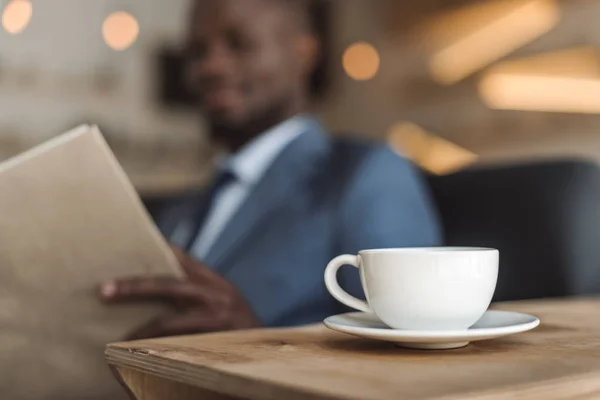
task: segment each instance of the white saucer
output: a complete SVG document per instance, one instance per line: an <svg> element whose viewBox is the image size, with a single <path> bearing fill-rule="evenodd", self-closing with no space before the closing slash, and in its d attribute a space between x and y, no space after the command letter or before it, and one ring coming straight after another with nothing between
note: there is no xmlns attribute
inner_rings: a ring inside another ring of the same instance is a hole
<svg viewBox="0 0 600 400"><path fill-rule="evenodd" d="M540 320L533 316L515 312L488 310L476 324L467 330L451 331L416 331L391 329L380 321L378 317L372 314L357 312L342 314L329 317L324 320L324 324L330 329L360 337L391 342L403 347L418 349L452 349L467 346L469 342L490 339L523 332L533 329L540 324Z"/></svg>

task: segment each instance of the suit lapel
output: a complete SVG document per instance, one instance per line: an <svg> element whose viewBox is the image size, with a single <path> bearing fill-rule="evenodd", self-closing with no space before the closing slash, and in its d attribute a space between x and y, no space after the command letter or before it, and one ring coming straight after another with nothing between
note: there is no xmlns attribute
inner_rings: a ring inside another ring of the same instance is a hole
<svg viewBox="0 0 600 400"><path fill-rule="evenodd" d="M164 236L168 238L171 243L183 249L189 250L188 245L190 238L194 237L199 228L201 222L201 216L205 214L210 200L206 195L205 190L199 190L187 194L181 198L160 217L159 226Z"/></svg>
<svg viewBox="0 0 600 400"><path fill-rule="evenodd" d="M242 250L245 241L253 234L260 234L261 223L278 207L308 178L314 174L318 159L328 150L329 142L320 126L315 121L278 156L264 176L254 188L239 210L230 221L208 254L206 262L217 269L222 273L226 273L228 268L227 261L238 252Z"/></svg>

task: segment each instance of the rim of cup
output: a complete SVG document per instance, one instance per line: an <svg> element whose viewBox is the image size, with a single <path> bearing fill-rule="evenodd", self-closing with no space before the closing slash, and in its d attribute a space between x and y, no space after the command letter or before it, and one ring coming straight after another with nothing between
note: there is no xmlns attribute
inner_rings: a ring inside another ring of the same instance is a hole
<svg viewBox="0 0 600 400"><path fill-rule="evenodd" d="M396 248L374 249L361 250L358 254L394 253L449 253L472 252L491 252L498 251L497 249L484 247L415 247L411 248Z"/></svg>

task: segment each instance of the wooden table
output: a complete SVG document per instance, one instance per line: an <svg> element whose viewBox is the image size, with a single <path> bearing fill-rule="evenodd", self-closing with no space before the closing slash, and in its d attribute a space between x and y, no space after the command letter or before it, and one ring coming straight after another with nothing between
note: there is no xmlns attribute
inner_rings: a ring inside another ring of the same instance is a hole
<svg viewBox="0 0 600 400"><path fill-rule="evenodd" d="M171 400L239 398L262 399L457 399L565 399L580 400L600 397L600 299L578 299L574 300L508 303L493 308L527 312L541 317L542 325L530 332L498 339L473 343L462 349L447 351L422 351L402 349L388 343L364 340L331 331L320 325L291 329L271 329L213 334L114 344L107 346L106 357L116 374L138 400Z"/></svg>

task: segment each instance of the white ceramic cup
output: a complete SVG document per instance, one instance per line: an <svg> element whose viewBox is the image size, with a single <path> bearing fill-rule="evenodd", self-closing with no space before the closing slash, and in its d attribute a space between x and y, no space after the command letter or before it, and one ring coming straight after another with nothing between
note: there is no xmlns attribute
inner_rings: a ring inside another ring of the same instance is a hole
<svg viewBox="0 0 600 400"><path fill-rule="evenodd" d="M332 296L345 305L358 310L376 314L382 322L394 329L417 330L458 330L467 329L480 319L490 305L496 285L498 273L499 252L495 249L481 248L442 247L438 248L417 248L370 250L361 251L358 255L344 255L337 257L329 263L325 271L325 283ZM350 265L359 269L362 286L366 296L367 302L351 296L340 287L337 280L337 271L344 265Z"/></svg>

